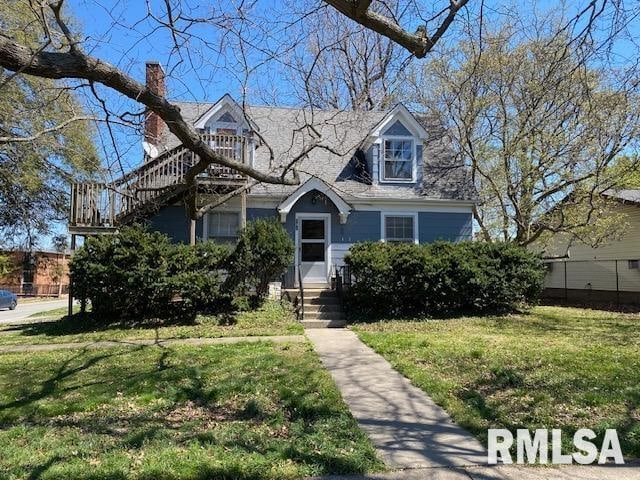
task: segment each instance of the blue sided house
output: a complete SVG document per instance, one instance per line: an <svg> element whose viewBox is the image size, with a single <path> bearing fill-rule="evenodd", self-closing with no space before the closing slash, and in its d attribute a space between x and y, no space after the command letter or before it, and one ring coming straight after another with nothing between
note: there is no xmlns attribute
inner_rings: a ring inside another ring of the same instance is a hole
<svg viewBox="0 0 640 480"><path fill-rule="evenodd" d="M190 220L183 196L170 193L198 158L179 142L153 113L146 115L144 164L115 182L73 184L69 230L74 235L88 235L115 230L121 225L141 220L178 242L205 241L234 242L244 222L261 218L274 218L281 222L296 244L296 255L286 280L287 286L295 286L299 277L304 284L326 285L353 243L365 241L426 243L438 240L459 241L472 239L472 222L475 193L469 172L455 157L445 129L434 118L413 114L401 103L387 111L360 112L259 106L241 106L228 95L213 103L175 102L185 120L200 132L201 137L216 153L270 174L295 173L300 177L297 185L259 183L227 167L212 165L198 176L197 221ZM150 62L147 66L147 82L150 88L163 94L162 68Z"/></svg>

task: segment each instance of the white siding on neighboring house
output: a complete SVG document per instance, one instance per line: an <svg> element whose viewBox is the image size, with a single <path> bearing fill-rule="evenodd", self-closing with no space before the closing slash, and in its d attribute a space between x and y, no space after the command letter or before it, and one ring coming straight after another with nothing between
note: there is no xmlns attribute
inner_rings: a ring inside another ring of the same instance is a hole
<svg viewBox="0 0 640 480"><path fill-rule="evenodd" d="M640 269L629 269L628 262L618 262L619 284L619 291L627 291L640 292Z"/></svg>
<svg viewBox="0 0 640 480"><path fill-rule="evenodd" d="M567 265L567 288L572 289L612 290L616 288L615 261L590 261L588 262L569 262Z"/></svg>
<svg viewBox="0 0 640 480"><path fill-rule="evenodd" d="M627 259L640 259L640 206L629 204L621 205L614 207L616 212L625 213L628 226L623 236L620 240L614 240L607 244L594 249L590 246L574 242L570 247L570 260L604 260ZM566 253L567 242L558 235L558 239L554 242L546 249L545 254L549 256L562 255Z"/></svg>
<svg viewBox="0 0 640 480"><path fill-rule="evenodd" d="M577 261L553 261L545 280L545 288L561 289L565 288L565 262L566 264L566 288L570 289L587 290L623 291L640 292L640 269L630 269L627 260L617 260ZM616 261L617 263L617 274L616 271Z"/></svg>
<svg viewBox="0 0 640 480"><path fill-rule="evenodd" d="M563 262L552 262L547 273L545 280L545 288L565 288L564 277L564 269L565 267Z"/></svg>
<svg viewBox="0 0 640 480"><path fill-rule="evenodd" d="M565 259L552 261L545 282L545 287L555 289L596 290L630 292L640 292L640 269L629 268L629 260L640 259L640 206L632 204L621 204L614 207L615 212L621 212L625 214L627 227L622 237L618 240L613 240L597 248L576 242L572 243L569 247L569 257ZM566 237L558 236L545 250L543 255L549 257L562 256L567 253L567 244Z"/></svg>

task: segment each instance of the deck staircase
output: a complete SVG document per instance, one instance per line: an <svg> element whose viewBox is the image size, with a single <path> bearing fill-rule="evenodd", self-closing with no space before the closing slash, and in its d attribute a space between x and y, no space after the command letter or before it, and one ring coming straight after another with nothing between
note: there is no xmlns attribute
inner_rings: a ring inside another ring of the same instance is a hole
<svg viewBox="0 0 640 480"><path fill-rule="evenodd" d="M339 328L344 327L346 323L343 312L341 299L334 290L318 288L304 288L304 296L303 317L301 322L305 328Z"/></svg>
<svg viewBox="0 0 640 480"><path fill-rule="evenodd" d="M72 184L69 229L71 233L102 233L114 230L174 200L187 171L199 161L199 157L185 147L180 145L147 162L124 176L111 182L84 182ZM248 163L248 144L250 140L244 136L220 134L204 134L200 137L218 154L226 158L243 163ZM198 178L198 184L214 188L236 188L246 183L246 176L233 169L212 163Z"/></svg>

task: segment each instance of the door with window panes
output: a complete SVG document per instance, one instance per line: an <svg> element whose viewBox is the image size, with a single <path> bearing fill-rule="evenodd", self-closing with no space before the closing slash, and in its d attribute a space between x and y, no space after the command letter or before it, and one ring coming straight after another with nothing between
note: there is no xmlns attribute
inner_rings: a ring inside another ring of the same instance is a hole
<svg viewBox="0 0 640 480"><path fill-rule="evenodd" d="M328 217L307 217L301 216L297 218L297 234L298 241L297 250L298 266L303 284L312 283L326 283L328 278Z"/></svg>

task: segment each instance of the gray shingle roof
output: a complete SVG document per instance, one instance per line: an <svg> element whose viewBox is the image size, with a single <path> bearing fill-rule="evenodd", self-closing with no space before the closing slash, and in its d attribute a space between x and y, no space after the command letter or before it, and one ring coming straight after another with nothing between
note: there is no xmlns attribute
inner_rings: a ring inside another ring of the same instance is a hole
<svg viewBox="0 0 640 480"><path fill-rule="evenodd" d="M457 162L446 133L438 121L430 117L417 117L429 135L423 147L424 171L422 184L414 186L381 184L373 185L362 174L353 158L356 151L362 145L370 131L385 118L388 112L361 112L258 106L249 106L246 115L257 127L264 142L255 149L255 167L261 170L277 172L290 163L304 148L316 140L319 144L297 163L302 182L315 175L330 185L348 201L352 197L366 199L371 198L475 200L475 191L467 168ZM207 103L175 102L180 108L185 120L194 123L215 104ZM251 189L251 194L266 194L280 197L288 195L298 187L261 184ZM163 142L165 148L173 148L180 142L168 132Z"/></svg>
<svg viewBox="0 0 640 480"><path fill-rule="evenodd" d="M623 190L612 191L605 191L603 194L612 198L626 202L640 204L640 189L621 189Z"/></svg>

